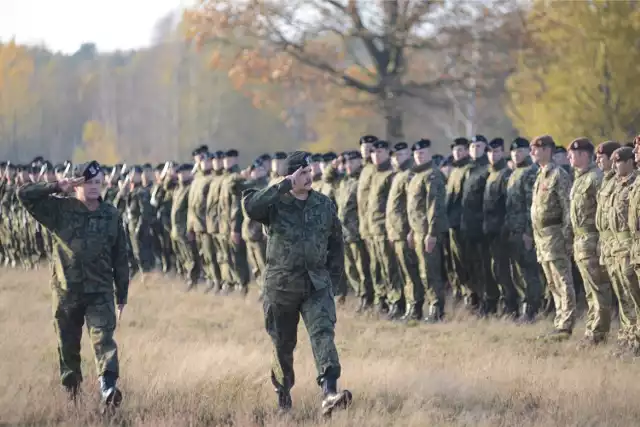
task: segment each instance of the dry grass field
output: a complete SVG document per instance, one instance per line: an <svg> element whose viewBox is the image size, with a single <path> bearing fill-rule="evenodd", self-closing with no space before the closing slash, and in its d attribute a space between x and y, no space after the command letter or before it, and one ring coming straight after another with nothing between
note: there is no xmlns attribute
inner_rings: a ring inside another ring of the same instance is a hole
<svg viewBox="0 0 640 427"><path fill-rule="evenodd" d="M497 320L477 321L459 314L447 324L407 326L353 316L353 307L340 308L337 338L343 366L341 385L354 393L354 406L326 421L319 416L320 391L314 382L315 373L306 331L302 326L296 355L297 383L293 391L294 411L285 417L277 415L275 397L268 376L271 346L263 329L261 308L252 293L248 299L207 295L200 290L185 294L180 285L158 276L132 284L130 301L116 336L121 349L123 405L117 416L106 420L98 414L97 384L87 338L83 340L85 382L81 401L77 407L68 404L59 387L47 272L0 271L0 425L71 425L174 426L385 426L586 426L639 426L640 420L640 361L610 359L611 346L582 352L575 349L583 326L569 343L544 344L534 338L551 325L547 320L531 327L519 327Z"/></svg>

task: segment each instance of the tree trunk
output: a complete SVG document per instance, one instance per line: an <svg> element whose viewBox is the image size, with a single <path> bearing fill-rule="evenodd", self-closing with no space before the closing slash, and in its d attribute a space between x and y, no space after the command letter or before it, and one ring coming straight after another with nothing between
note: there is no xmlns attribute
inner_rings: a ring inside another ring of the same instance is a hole
<svg viewBox="0 0 640 427"><path fill-rule="evenodd" d="M391 144L404 140L404 134L403 127L404 123L403 118L403 113L400 109L393 106L387 106L384 111L386 123L386 137L387 141Z"/></svg>

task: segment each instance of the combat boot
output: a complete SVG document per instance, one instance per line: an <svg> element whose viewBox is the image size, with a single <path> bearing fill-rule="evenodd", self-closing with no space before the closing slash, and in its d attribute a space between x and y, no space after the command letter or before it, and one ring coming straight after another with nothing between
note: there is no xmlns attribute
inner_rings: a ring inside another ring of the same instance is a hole
<svg viewBox="0 0 640 427"><path fill-rule="evenodd" d="M284 388L280 387L275 389L278 397L278 407L279 411L285 413L290 411L292 407L292 400L290 392Z"/></svg>
<svg viewBox="0 0 640 427"><path fill-rule="evenodd" d="M402 314L401 307L399 302L394 302L391 306L387 315L387 319L391 321L397 320L401 318Z"/></svg>
<svg viewBox="0 0 640 427"><path fill-rule="evenodd" d="M521 315L520 316L515 322L522 325L526 324L530 324L534 323L535 319L535 312L531 306L531 305L526 304L526 303L522 305Z"/></svg>
<svg viewBox="0 0 640 427"><path fill-rule="evenodd" d="M205 289L205 293L213 292L216 293L216 290L219 289L220 285L218 282L213 280L207 279L206 284L207 282L207 288Z"/></svg>
<svg viewBox="0 0 640 427"><path fill-rule="evenodd" d="M376 309L379 315L384 315L388 313L389 311L389 307L385 299L380 299L376 306Z"/></svg>
<svg viewBox="0 0 640 427"><path fill-rule="evenodd" d="M100 388L101 395L103 407L103 412L108 410L112 410L119 407L122 401L122 394L120 390L116 387L116 379L114 375L108 372L99 378Z"/></svg>
<svg viewBox="0 0 640 427"><path fill-rule="evenodd" d="M77 384L74 384L70 385L66 385L64 386L65 392L69 401L75 404L77 400L79 393L79 385Z"/></svg>
<svg viewBox="0 0 640 427"><path fill-rule="evenodd" d="M432 324L438 323L442 321L444 316L444 315L442 311L439 307L435 306L430 306L429 309L427 316L423 320L425 323Z"/></svg>
<svg viewBox="0 0 640 427"><path fill-rule="evenodd" d="M321 407L323 416L327 417L330 416L335 409L346 409L352 402L352 393L348 390L344 390L340 392L337 391L337 380L330 378L325 378L322 383L323 397Z"/></svg>
<svg viewBox="0 0 640 427"><path fill-rule="evenodd" d="M369 310L372 306L372 305L371 301L367 298L365 297L361 297L360 299L360 303L356 311L357 314L362 314Z"/></svg>

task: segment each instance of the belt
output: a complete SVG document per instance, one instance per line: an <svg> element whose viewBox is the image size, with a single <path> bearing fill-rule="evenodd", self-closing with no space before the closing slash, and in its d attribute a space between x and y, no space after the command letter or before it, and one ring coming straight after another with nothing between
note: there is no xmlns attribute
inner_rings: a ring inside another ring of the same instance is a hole
<svg viewBox="0 0 640 427"><path fill-rule="evenodd" d="M605 230L600 232L600 238L602 239L606 239L610 238L614 236L614 234L613 232L609 230Z"/></svg>
<svg viewBox="0 0 640 427"><path fill-rule="evenodd" d="M627 240L632 238L632 233L629 231L624 231L622 232L616 232L615 235L616 239L619 240Z"/></svg>
<svg viewBox="0 0 640 427"><path fill-rule="evenodd" d="M574 229L574 235L578 237L587 235L592 234L597 234L598 232L596 228L594 227L578 227Z"/></svg>

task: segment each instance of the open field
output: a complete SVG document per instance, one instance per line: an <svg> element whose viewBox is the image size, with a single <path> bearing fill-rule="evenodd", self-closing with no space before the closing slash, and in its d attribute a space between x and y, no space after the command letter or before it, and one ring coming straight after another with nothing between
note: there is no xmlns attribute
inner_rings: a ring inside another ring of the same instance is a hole
<svg viewBox="0 0 640 427"><path fill-rule="evenodd" d="M581 324L570 342L558 344L537 343L534 338L551 326L547 320L531 327L518 327L498 320L480 321L458 317L444 325L407 327L399 324L354 317L351 305L339 311L337 338L343 366L341 385L354 393L354 405L348 412L336 413L330 422L319 417L320 390L314 383L315 373L307 336L302 325L296 357L297 384L293 391L294 409L288 417L279 417L268 373L271 348L262 323L261 306L252 294L246 299L208 295L199 290L186 294L181 286L156 275L144 284L133 282L129 303L116 337L121 349L124 403L117 417L107 421L98 416L97 385L87 338L83 339L85 380L82 401L77 408L67 404L59 388L47 272L0 271L0 425L84 425L169 426L273 426L280 425L385 426L637 426L640 419L640 362L609 358L610 346L582 352L575 348L583 329Z"/></svg>

